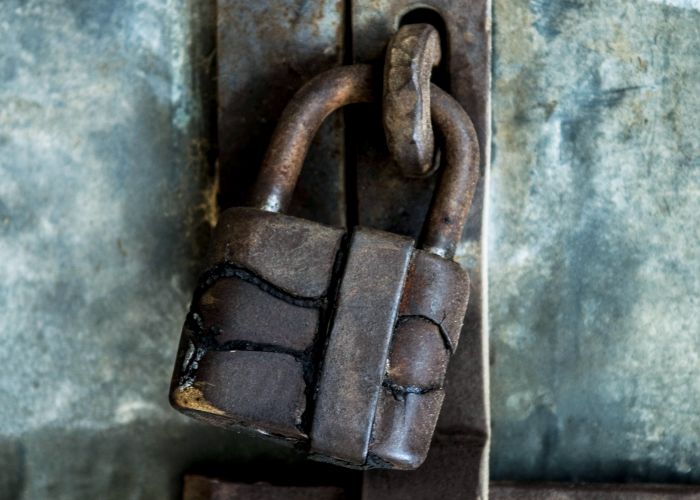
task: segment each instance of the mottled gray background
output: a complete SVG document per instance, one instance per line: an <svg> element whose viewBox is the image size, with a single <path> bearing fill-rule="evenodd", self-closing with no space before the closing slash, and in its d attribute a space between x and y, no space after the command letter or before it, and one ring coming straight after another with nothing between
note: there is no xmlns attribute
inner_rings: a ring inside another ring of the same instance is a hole
<svg viewBox="0 0 700 500"><path fill-rule="evenodd" d="M515 1L499 0L494 3L493 156L488 224L492 413L493 430L492 475L501 479L700 481L700 73L700 2L688 0Z"/></svg>
<svg viewBox="0 0 700 500"><path fill-rule="evenodd" d="M214 9L211 0L72 0L38 1L4 0L0 7L0 367L0 498L34 499L93 498L173 498L185 468L221 461L230 469L269 450L268 446L195 424L168 408L166 392L179 331L214 205L210 180ZM700 238L700 2L693 0L530 0L494 1L493 163L487 225L492 375L492 476L503 479L700 481L700 256L697 249Z"/></svg>
<svg viewBox="0 0 700 500"><path fill-rule="evenodd" d="M191 292L212 203L207 164L211 83L213 75L214 2L142 0L116 0L4 1L0 5L0 226L0 367L0 499L175 498L183 471L195 464L234 456L242 463L265 444L252 443L225 432L203 427L171 410L166 399L179 331Z"/></svg>

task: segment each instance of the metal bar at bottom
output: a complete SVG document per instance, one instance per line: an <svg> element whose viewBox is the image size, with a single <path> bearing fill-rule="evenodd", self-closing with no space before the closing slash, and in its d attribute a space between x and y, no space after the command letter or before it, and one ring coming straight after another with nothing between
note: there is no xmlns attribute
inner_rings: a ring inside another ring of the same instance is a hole
<svg viewBox="0 0 700 500"><path fill-rule="evenodd" d="M491 483L489 500L667 500L700 500L700 486L637 484L562 484L548 483L536 484L501 482Z"/></svg>

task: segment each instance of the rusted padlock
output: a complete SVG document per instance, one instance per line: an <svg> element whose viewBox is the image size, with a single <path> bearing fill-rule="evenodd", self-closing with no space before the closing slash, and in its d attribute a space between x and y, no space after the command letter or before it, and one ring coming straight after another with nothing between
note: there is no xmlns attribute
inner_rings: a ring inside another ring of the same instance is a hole
<svg viewBox="0 0 700 500"><path fill-rule="evenodd" d="M252 208L231 208L222 213L208 256L208 270L202 275L184 326L171 389L171 403L178 410L216 425L249 430L291 442L315 458L348 466L410 469L418 467L426 456L444 396L443 384L449 357L456 347L468 301L468 275L451 259L460 237L478 176L478 144L472 124L463 109L452 98L434 86L431 95L433 120L445 139L446 163L419 249L410 238L359 227L350 232L282 214L289 201L311 139L325 117L343 104L372 101L372 71L367 65L340 67L318 76L301 89L288 106L273 137L254 192Z"/></svg>

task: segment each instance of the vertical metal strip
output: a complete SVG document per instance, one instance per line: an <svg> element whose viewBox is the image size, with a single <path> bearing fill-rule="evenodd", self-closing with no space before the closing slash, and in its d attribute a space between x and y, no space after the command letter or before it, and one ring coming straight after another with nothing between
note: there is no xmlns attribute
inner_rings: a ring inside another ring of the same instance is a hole
<svg viewBox="0 0 700 500"><path fill-rule="evenodd" d="M430 454L422 468L409 474L389 471L370 471L365 474L363 498L367 500L387 500L403 498L485 498L487 494L489 420L487 342L484 295L485 278L482 274L482 223L484 204L484 182L490 163L490 121L491 35L490 0L430 0L418 2L407 0L352 0L351 26L355 61L382 64L386 43L406 14L417 9L424 9L412 19L420 18L422 14L432 14L442 19L447 75L446 86L473 119L480 142L482 175L457 257L469 271L472 283L471 298L460 345L450 364L447 383L447 395ZM390 159L385 145L380 119L376 110L357 110L354 120L362 123L362 130L353 135L357 154L358 204L361 224L417 237L431 201L435 179L407 179L402 177L397 165Z"/></svg>
<svg viewBox="0 0 700 500"><path fill-rule="evenodd" d="M218 139L220 174L220 188L219 203L221 208L244 204L250 192L276 124L289 100L304 83L320 73L342 64L345 27L345 0L319 0L312 2L305 0L217 0L217 49ZM344 146L344 121L341 113L336 113L325 121L312 144L290 208L290 214L342 227L345 223ZM297 463L281 470L277 461L282 455L287 461L290 456L270 448L261 455L246 449L246 457L255 456L255 466L239 469L236 476L240 481L303 484L335 484L355 493L359 486L358 472L299 459ZM294 489L290 497L297 491L303 496L303 489Z"/></svg>
<svg viewBox="0 0 700 500"><path fill-rule="evenodd" d="M254 182L275 125L288 101L301 85L323 71L341 65L344 34L344 0L323 0L316 2L301 0L273 0L262 2L243 0L218 0L217 40L218 46L219 157L221 176L220 206L225 207L244 204ZM329 224L343 226L345 221L343 123L342 115L337 113L325 122L313 143L295 193L295 200L290 210L292 214Z"/></svg>

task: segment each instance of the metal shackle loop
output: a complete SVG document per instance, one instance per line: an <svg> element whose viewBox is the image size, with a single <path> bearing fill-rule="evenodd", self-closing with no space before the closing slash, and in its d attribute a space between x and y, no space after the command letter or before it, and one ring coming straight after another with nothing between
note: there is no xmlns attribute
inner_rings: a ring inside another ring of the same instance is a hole
<svg viewBox="0 0 700 500"><path fill-rule="evenodd" d="M281 212L286 210L290 202L308 150L314 136L327 116L341 107L356 103L368 103L374 101L372 68L368 65L353 65L334 68L318 75L305 84L294 96L285 109L277 125L262 163L259 175L254 187L251 202L254 207L273 212Z"/></svg>
<svg viewBox="0 0 700 500"><path fill-rule="evenodd" d="M287 210L307 152L313 137L326 117L343 106L356 103L369 103L375 101L373 68L368 65L352 65L335 68L318 75L301 88L286 107L276 127L252 193L251 206L275 213ZM431 84L431 114L434 125L444 138L445 163L423 231L421 246L426 250L446 258L452 258L459 243L480 174L478 137L470 118L457 101L437 86Z"/></svg>

